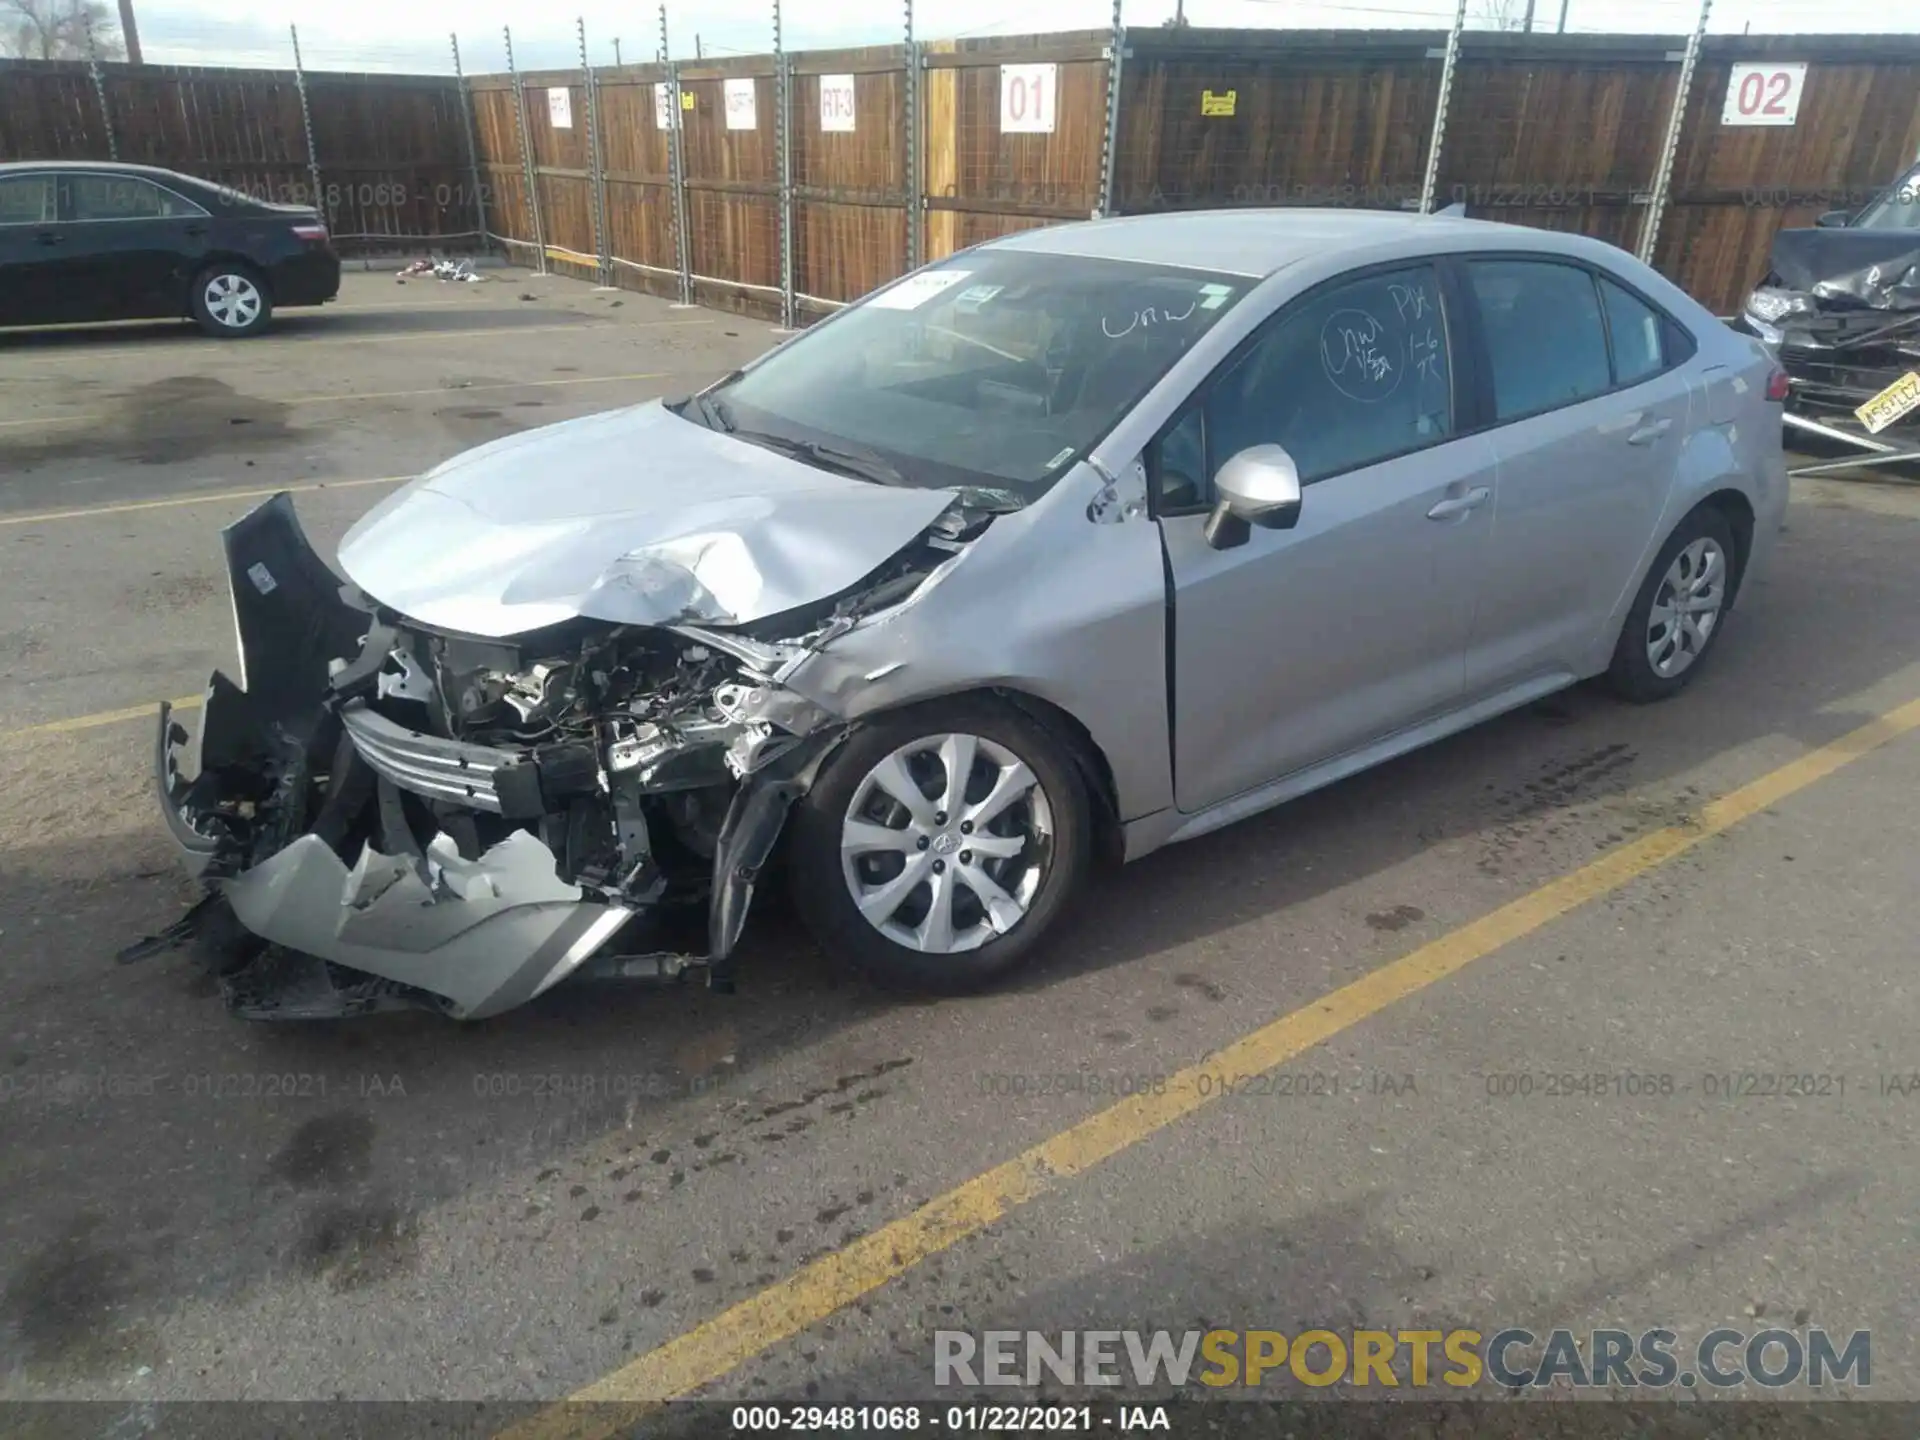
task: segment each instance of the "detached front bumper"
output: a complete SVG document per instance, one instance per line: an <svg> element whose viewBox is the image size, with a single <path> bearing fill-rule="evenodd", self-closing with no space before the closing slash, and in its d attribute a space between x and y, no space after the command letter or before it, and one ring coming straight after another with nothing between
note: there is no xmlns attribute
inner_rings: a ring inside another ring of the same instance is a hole
<svg viewBox="0 0 1920 1440"><path fill-rule="evenodd" d="M153 772L159 806L189 870L230 913L245 954L223 969L235 1007L260 1018L335 1015L395 1004L425 1006L461 1019L487 1017L528 1001L599 957L609 977L670 979L696 964L722 980L758 871L776 839L812 746L803 746L740 784L718 842L706 954L601 955L649 906L629 895L604 893L568 880L539 817L566 808L555 788L583 783L577 753L566 771L542 752L501 749L407 729L366 703L395 632L348 591L311 549L284 494L230 526L225 537L243 679L239 685L216 671L201 711L197 746L168 706L161 706ZM427 840L407 816L424 806L496 820L480 844L454 822Z"/></svg>

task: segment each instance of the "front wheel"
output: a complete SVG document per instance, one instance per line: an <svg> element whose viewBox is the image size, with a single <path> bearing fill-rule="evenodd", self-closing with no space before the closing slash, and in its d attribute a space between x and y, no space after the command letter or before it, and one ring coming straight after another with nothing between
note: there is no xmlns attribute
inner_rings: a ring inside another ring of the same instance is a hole
<svg viewBox="0 0 1920 1440"><path fill-rule="evenodd" d="M272 309L264 281L249 267L236 262L220 262L205 268L192 282L190 301L193 317L205 332L220 338L240 338L257 334L268 325Z"/></svg>
<svg viewBox="0 0 1920 1440"><path fill-rule="evenodd" d="M936 993L965 993L996 981L1028 957L1075 892L1087 868L1091 822L1087 792L1078 766L1047 731L1023 713L990 700L971 698L933 703L876 719L854 734L832 759L793 817L791 877L795 906L822 948L886 987Z"/></svg>
<svg viewBox="0 0 1920 1440"><path fill-rule="evenodd" d="M1723 626L1731 591L1735 545L1730 525L1717 509L1701 508L1684 519L1659 552L1629 612L1606 677L1609 687L1626 699L1643 703L1669 698L1690 683Z"/></svg>

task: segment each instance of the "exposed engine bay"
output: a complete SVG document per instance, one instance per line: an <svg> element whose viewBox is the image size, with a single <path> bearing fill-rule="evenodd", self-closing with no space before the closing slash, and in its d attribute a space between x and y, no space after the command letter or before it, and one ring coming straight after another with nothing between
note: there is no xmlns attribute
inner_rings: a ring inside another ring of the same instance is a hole
<svg viewBox="0 0 1920 1440"><path fill-rule="evenodd" d="M840 633L909 598L993 519L961 496L923 534L849 591L750 626L622 625L582 617L506 639L457 634L397 616L336 577L308 544L285 494L238 521L224 534L242 671L239 683L216 671L205 698L195 772L187 775L188 728L162 706L155 767L162 811L208 895L178 926L122 955L131 960L191 939L223 981L232 1007L254 1018L314 1018L415 1005L470 1019L510 1008L570 977L669 980L701 967L718 987L731 985L730 958L788 809L850 725L780 683Z"/></svg>

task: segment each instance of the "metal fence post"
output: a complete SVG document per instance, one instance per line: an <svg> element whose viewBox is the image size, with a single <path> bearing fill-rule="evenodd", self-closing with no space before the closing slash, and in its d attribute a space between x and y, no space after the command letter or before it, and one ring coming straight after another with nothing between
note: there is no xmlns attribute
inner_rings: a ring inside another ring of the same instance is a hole
<svg viewBox="0 0 1920 1440"><path fill-rule="evenodd" d="M91 16L83 13L85 24L85 38L89 71L103 123L109 160L118 160L117 144L111 111L109 106L102 73L99 65L97 48Z"/></svg>
<svg viewBox="0 0 1920 1440"><path fill-rule="evenodd" d="M606 233L606 209L605 178L600 145L596 85L593 69L588 56L583 18L576 21L580 57L583 72L588 138L588 185L598 281L602 288L610 286L610 248Z"/></svg>
<svg viewBox="0 0 1920 1440"><path fill-rule="evenodd" d="M531 229L536 256L537 274L547 275L547 260L541 211L536 183L536 174L525 105L524 86L515 64L509 27L503 27L506 55L515 106L517 130L525 190L527 217Z"/></svg>
<svg viewBox="0 0 1920 1440"><path fill-rule="evenodd" d="M325 204L321 187L320 170L315 150L309 101L296 25L289 25L293 51L296 82L307 154L307 160L314 207L322 217L330 222L332 218Z"/></svg>
<svg viewBox="0 0 1920 1440"><path fill-rule="evenodd" d="M661 56L667 67L669 90L669 161L680 297L679 303L683 306L692 305L691 248L688 232L683 138L683 107L678 68L670 58L666 5L659 6Z"/></svg>
<svg viewBox="0 0 1920 1440"><path fill-rule="evenodd" d="M1119 135L1122 72L1126 41L1122 12L1122 0L1114 0L1108 54L1106 110L1102 147L1102 166L1098 199L1093 218L1104 218L1114 213L1114 195Z"/></svg>
<svg viewBox="0 0 1920 1440"><path fill-rule="evenodd" d="M1419 202L1420 214L1431 213L1434 207L1439 175L1439 168L1453 85L1467 10L1467 0L1459 0L1454 20L1447 39L1429 149Z"/></svg>
<svg viewBox="0 0 1920 1440"><path fill-rule="evenodd" d="M773 43L775 75L776 144L779 170L779 208L781 291L781 329L794 329L796 320L793 261L794 224L792 170L791 63L783 48L782 23L780 0L773 0Z"/></svg>
<svg viewBox="0 0 1920 1440"><path fill-rule="evenodd" d="M921 254L922 185L920 171L922 152L919 118L920 108L920 52L914 36L914 0L904 0L905 20L904 62L906 67L904 90L904 165L903 184L906 194L906 244L905 269L910 272L919 266Z"/></svg>
<svg viewBox="0 0 1920 1440"><path fill-rule="evenodd" d="M1692 82L1708 21L1712 0L1701 0L1697 22L1684 52L1658 168L1636 254L1643 263L1652 265L1660 228L1668 200L1673 172L1689 99Z"/></svg>
<svg viewBox="0 0 1920 1440"><path fill-rule="evenodd" d="M491 250L484 193L479 167L474 115L467 81L464 76L457 36L450 31L452 55L463 123L479 244L483 254Z"/></svg>

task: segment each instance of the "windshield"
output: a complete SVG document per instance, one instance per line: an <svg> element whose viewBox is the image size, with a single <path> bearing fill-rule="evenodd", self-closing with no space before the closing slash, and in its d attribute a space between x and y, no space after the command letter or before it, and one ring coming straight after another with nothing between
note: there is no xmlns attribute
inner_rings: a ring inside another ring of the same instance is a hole
<svg viewBox="0 0 1920 1440"><path fill-rule="evenodd" d="M723 383L682 413L688 418L764 441L808 461L887 483L932 487L969 484L1008 490L1019 501L1034 499L1106 432L1254 283L1247 279L1155 265L985 249L916 274L769 355L760 365Z"/></svg>
<svg viewBox="0 0 1920 1440"><path fill-rule="evenodd" d="M1920 231L1920 168L1916 168L1863 211L1853 227L1863 229Z"/></svg>

